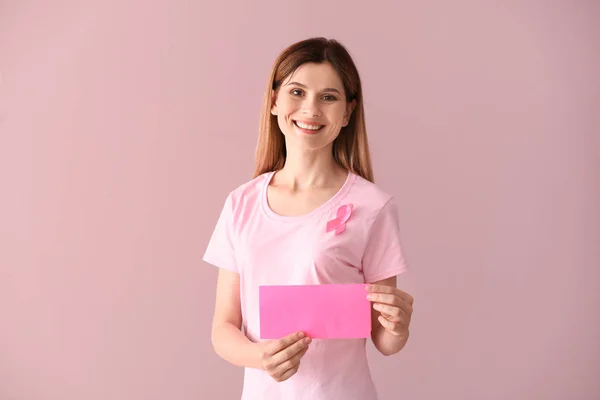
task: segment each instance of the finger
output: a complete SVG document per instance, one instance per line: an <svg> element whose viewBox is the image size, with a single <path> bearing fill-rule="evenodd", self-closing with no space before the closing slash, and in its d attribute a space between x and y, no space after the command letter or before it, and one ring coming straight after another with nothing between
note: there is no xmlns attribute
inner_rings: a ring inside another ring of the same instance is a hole
<svg viewBox="0 0 600 400"><path fill-rule="evenodd" d="M373 308L386 316L386 319L391 320L395 322L400 322L401 318L405 316L405 312L401 308L384 304L378 303L373 304Z"/></svg>
<svg viewBox="0 0 600 400"><path fill-rule="evenodd" d="M373 306L374 309L388 315L402 317L411 319L410 318L412 314L412 306L405 303L401 302L399 306L391 306L386 304L380 303L374 303Z"/></svg>
<svg viewBox="0 0 600 400"><path fill-rule="evenodd" d="M291 358L283 362L277 366L275 374L282 377L288 373L292 370L297 369L298 366L302 357L304 356L308 349L308 346L296 354Z"/></svg>
<svg viewBox="0 0 600 400"><path fill-rule="evenodd" d="M402 325L406 324L406 319L402 317L391 316L383 313L379 315L381 316L386 320L393 323L397 324Z"/></svg>
<svg viewBox="0 0 600 400"><path fill-rule="evenodd" d="M398 294L402 299L404 301L412 306L414 303L414 297L407 293L399 289L398 290Z"/></svg>
<svg viewBox="0 0 600 400"><path fill-rule="evenodd" d="M410 318L412 314L413 310L413 307L405 302L400 302L399 306L398 306L401 312L401 315L403 315L408 318Z"/></svg>
<svg viewBox="0 0 600 400"><path fill-rule="evenodd" d="M294 333L277 340L275 340L268 344L266 348L266 352L270 355L273 355L277 353L295 343L302 340L306 336L302 331L298 333Z"/></svg>
<svg viewBox="0 0 600 400"><path fill-rule="evenodd" d="M288 379L294 375L298 370L300 365L298 362L298 364L293 367L292 367L287 370L281 375L279 377L277 380L280 382L282 382Z"/></svg>
<svg viewBox="0 0 600 400"><path fill-rule="evenodd" d="M379 316L378 319L381 325L393 334L398 335L397 331L399 327L399 324L386 320L383 316Z"/></svg>
<svg viewBox="0 0 600 400"><path fill-rule="evenodd" d="M370 293L367 297L367 299L373 302L391 305L394 306L399 306L402 302L402 300L398 297L392 294L372 293Z"/></svg>
<svg viewBox="0 0 600 400"><path fill-rule="evenodd" d="M397 288L392 286L386 285L368 285L367 287L367 291L374 293L378 293L391 294L398 290Z"/></svg>
<svg viewBox="0 0 600 400"><path fill-rule="evenodd" d="M409 294L408 293L396 288L396 290L395 294L399 297L406 303L410 305L413 305L414 301L414 298Z"/></svg>
<svg viewBox="0 0 600 400"><path fill-rule="evenodd" d="M399 297L404 301L412 305L414 302L414 298L409 294L396 287L384 285L368 285L366 290L372 293L394 294Z"/></svg>
<svg viewBox="0 0 600 400"><path fill-rule="evenodd" d="M307 337L302 340L296 342L284 349L273 355L273 365L277 366L287 361L291 360L304 350L307 349L311 339Z"/></svg>

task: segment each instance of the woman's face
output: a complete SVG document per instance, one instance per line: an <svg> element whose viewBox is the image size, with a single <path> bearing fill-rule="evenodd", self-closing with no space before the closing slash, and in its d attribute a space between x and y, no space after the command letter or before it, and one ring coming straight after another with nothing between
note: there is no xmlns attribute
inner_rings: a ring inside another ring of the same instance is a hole
<svg viewBox="0 0 600 400"><path fill-rule="evenodd" d="M347 125L355 102L347 103L343 85L341 80L334 68L328 63L307 63L302 65L290 76L286 78L277 92L273 94L273 105L270 113L277 116L278 124L286 139L286 144L314 150L329 146L339 134L341 129Z"/></svg>

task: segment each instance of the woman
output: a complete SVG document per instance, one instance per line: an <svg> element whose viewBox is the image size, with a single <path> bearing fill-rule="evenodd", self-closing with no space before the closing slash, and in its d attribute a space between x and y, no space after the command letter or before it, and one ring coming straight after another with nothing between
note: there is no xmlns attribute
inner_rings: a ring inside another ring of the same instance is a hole
<svg viewBox="0 0 600 400"><path fill-rule="evenodd" d="M349 283L369 283L365 295L373 303L371 340L383 355L395 354L404 347L408 339L413 300L411 296L396 288L396 276L407 269L399 238L398 213L394 199L374 184L366 133L360 77L353 61L344 47L336 41L313 37L292 45L279 56L273 67L265 94L256 157L255 177L231 192L228 196L203 259L219 268L212 337L215 350L222 358L245 369L242 399L368 400L377 398L366 357L365 339L312 340L300 331L278 340L261 341L259 331L258 285ZM327 224L342 215L344 224Z"/></svg>

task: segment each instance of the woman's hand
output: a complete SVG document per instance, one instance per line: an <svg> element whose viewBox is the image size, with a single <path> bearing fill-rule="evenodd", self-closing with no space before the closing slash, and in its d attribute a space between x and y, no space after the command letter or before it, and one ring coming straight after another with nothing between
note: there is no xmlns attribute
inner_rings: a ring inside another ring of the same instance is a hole
<svg viewBox="0 0 600 400"><path fill-rule="evenodd" d="M378 318L379 322L385 330L387 332L394 336L408 337L409 331L409 327L413 310L413 297L407 293L395 287L383 285L367 285L366 289L369 293L366 298L373 302L373 308L381 314Z"/></svg>
<svg viewBox="0 0 600 400"><path fill-rule="evenodd" d="M306 352L311 341L310 337L305 337L304 333L300 332L289 335L281 339L263 342L259 343L262 368L269 373L272 378L278 382L286 381L297 372L302 358Z"/></svg>

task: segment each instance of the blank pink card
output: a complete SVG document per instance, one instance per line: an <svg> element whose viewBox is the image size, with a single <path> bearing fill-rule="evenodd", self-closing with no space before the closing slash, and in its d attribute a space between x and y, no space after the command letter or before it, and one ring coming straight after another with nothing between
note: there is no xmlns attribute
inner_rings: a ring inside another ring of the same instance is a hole
<svg viewBox="0 0 600 400"><path fill-rule="evenodd" d="M371 304L366 295L365 284L325 284L315 285L259 286L260 335L261 339L277 339L295 332L305 332L310 338L321 339L364 338L370 337L371 327Z"/></svg>

